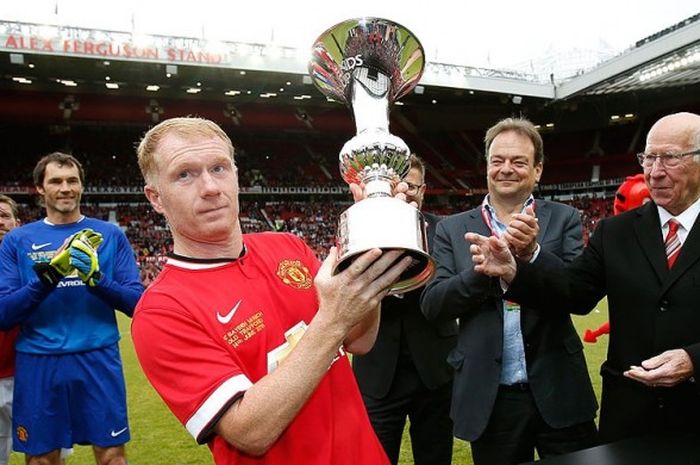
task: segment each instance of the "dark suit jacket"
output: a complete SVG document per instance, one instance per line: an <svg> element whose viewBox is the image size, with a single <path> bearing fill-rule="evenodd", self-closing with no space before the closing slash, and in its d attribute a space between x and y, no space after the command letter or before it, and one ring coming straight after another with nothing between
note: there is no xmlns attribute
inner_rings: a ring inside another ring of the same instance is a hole
<svg viewBox="0 0 700 465"><path fill-rule="evenodd" d="M490 232L482 217L480 207L445 219L438 225L433 256L438 264L437 276L426 288L421 299L422 310L429 320L459 317L459 336L457 348L450 354L450 361L456 370L451 413L457 437L471 441L479 438L487 425L496 399L502 369L503 325L502 291L498 280L476 273L464 234L469 231L489 236ZM541 415L551 427L560 428L580 423L595 418L597 404L588 373L581 342L567 312L546 312L541 309L524 306L521 310L521 327L523 336L530 389ZM558 203L536 200L536 209L540 230L538 239L541 249L540 256L557 262L570 261L581 252L582 244L582 232L578 212L571 207Z"/></svg>
<svg viewBox="0 0 700 465"><path fill-rule="evenodd" d="M700 393L686 382L675 388L648 389L639 383L621 378L621 373L644 360L670 349L684 348L690 355L697 373L700 361L700 227L697 221L691 230L672 269L668 270L657 208L653 201L642 207L601 221L582 255L563 271L554 273L541 271L547 266L537 260L532 264L519 264L518 273L507 294L522 303L542 305L554 312L570 311L583 314L591 311L602 297L608 296L610 335L607 359L602 368L604 382L601 415L601 433L610 415L617 416L616 423L624 417L634 422L648 423L648 409L635 407L645 405L655 405L658 397L679 394L688 401L686 412L680 413L690 417L700 410ZM628 393L606 409L606 387L611 388L618 386ZM610 438L624 436L624 431L613 434Z"/></svg>
<svg viewBox="0 0 700 465"><path fill-rule="evenodd" d="M377 340L371 351L364 355L353 357L353 366L361 392L374 398L383 398L388 392L394 379L399 358L408 356L401 353L401 339L404 338L412 361L424 385L430 389L434 389L452 380L452 369L447 363L447 354L456 345L457 325L454 319L437 322L428 322L420 311L419 299L422 288L406 293L402 297L388 296L382 301L381 318ZM436 225L440 218L428 213L424 213L427 224L427 233L430 250Z"/></svg>

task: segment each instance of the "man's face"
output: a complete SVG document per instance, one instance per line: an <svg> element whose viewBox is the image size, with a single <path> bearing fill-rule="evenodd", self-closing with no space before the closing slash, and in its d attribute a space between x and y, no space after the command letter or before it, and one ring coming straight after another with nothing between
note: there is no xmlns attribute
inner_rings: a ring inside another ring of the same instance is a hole
<svg viewBox="0 0 700 465"><path fill-rule="evenodd" d="M144 191L155 210L165 216L171 228L174 238L193 243L218 243L228 240L234 232L239 212L237 171L226 145L217 137L205 138L185 139L173 134L167 134L162 140L154 156L156 172Z"/></svg>
<svg viewBox="0 0 700 465"><path fill-rule="evenodd" d="M10 205L4 202L0 202L0 243L4 237L6 233L18 226L18 219L14 215L10 206Z"/></svg>
<svg viewBox="0 0 700 465"><path fill-rule="evenodd" d="M654 202L674 215L678 215L687 209L700 195L700 164L696 160L697 156L689 156L683 158L679 166L672 168L664 168L658 160L649 168L644 168L644 176ZM696 149L692 142L692 138L688 133L686 127L679 124L677 119L669 118L662 120L652 127L647 138L645 153L659 155L685 153Z"/></svg>
<svg viewBox="0 0 700 465"><path fill-rule="evenodd" d="M42 186L37 186L37 190L43 197L46 209L48 214L56 213L64 216L79 211L81 197L83 187L80 178L78 167L74 165L64 164L59 164L55 162L51 162L46 165L43 182Z"/></svg>
<svg viewBox="0 0 700 465"><path fill-rule="evenodd" d="M514 131L504 131L497 135L490 146L487 171L487 183L489 192L492 196L502 198L525 198L531 194L542 173L542 163L535 165L534 145L529 138Z"/></svg>
<svg viewBox="0 0 700 465"><path fill-rule="evenodd" d="M423 177L419 168L411 168L404 179L404 181L408 184L409 188L407 192L406 191L407 202L415 201L419 210L421 210L424 193L426 188Z"/></svg>

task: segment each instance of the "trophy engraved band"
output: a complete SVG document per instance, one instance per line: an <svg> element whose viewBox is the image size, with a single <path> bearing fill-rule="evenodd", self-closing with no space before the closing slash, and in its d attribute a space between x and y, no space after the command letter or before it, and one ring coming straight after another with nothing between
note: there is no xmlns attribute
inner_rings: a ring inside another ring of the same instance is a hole
<svg viewBox="0 0 700 465"><path fill-rule="evenodd" d="M340 173L346 182L364 185L365 198L342 213L339 222L337 236L339 259L334 272L342 271L359 255L373 248L400 249L413 258L413 263L401 276L390 291L395 294L407 292L423 285L434 273L435 265L428 253L425 223L422 213L414 207L392 196L392 183L398 178L403 179L410 169L410 150L403 140L389 132L389 108L392 103L413 89L421 77L425 62L423 49L417 38L406 28L389 20L377 18L362 18L344 21L328 29L314 43L309 72L316 87L328 97L351 107L358 133L342 147L339 156Z"/></svg>

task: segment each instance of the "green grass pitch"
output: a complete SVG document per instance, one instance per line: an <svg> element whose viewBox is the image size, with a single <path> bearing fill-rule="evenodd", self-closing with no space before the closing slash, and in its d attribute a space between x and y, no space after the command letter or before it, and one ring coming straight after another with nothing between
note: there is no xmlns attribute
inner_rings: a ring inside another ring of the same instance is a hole
<svg viewBox="0 0 700 465"><path fill-rule="evenodd" d="M130 335L130 320L120 314L119 323L122 334L121 349L127 386L129 414L132 438L127 447L127 457L131 465L210 465L212 460L207 446L198 446L192 438L169 411L144 377L135 355ZM584 343L584 348L594 389L599 397L600 383L599 369L607 349L607 336L603 336L594 344ZM607 320L607 303L603 300L595 311L583 317L574 316L574 322L581 336L586 328L596 328ZM67 461L67 465L91 465L95 463L90 447L77 446L74 453ZM456 439L453 463L463 465L470 465L472 461L468 443ZM409 465L413 463L408 435L405 431L399 463L403 465ZM9 465L22 465L24 461L21 454L13 453Z"/></svg>

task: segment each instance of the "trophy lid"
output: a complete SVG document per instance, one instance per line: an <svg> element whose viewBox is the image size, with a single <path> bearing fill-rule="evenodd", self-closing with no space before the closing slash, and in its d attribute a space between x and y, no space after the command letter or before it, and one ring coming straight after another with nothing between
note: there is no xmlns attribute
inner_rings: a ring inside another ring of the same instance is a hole
<svg viewBox="0 0 700 465"><path fill-rule="evenodd" d="M418 83L423 73L425 62L423 47L413 33L403 26L387 19L366 17L343 21L327 30L315 41L312 51L312 58L309 64L309 73L316 87L328 97L346 104L350 103L350 90L354 68L367 68L372 72L378 72L387 76L390 81L388 97L391 103L411 91Z"/></svg>

